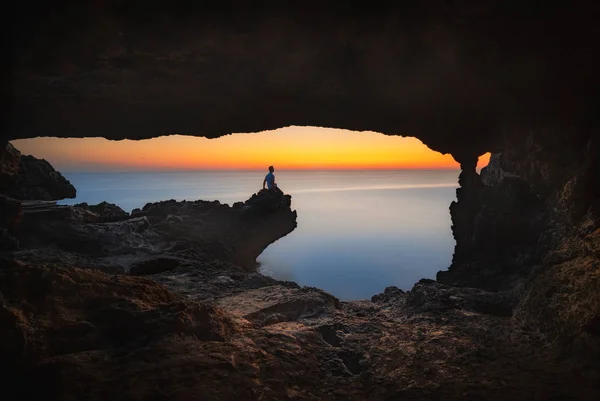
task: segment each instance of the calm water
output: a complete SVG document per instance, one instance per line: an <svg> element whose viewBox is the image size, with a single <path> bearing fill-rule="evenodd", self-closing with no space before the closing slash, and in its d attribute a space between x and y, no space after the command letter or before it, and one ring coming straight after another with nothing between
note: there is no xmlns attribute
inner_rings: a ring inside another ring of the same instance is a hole
<svg viewBox="0 0 600 401"><path fill-rule="evenodd" d="M391 284L407 290L421 278L434 278L436 272L449 267L454 245L450 227L449 203L454 200L459 172L438 170L404 170L400 171L275 171L277 182L284 191L292 195L292 208L298 211L298 226L295 231L268 247L259 258L263 272L279 279L291 280L303 285L319 287L345 300L369 298ZM168 199L185 200L219 200L223 203L242 201L261 188L265 172L245 171L193 172L63 173L77 189L78 199L63 202L67 204L86 202L93 204L105 201L117 204L127 211L143 207L144 203Z"/></svg>

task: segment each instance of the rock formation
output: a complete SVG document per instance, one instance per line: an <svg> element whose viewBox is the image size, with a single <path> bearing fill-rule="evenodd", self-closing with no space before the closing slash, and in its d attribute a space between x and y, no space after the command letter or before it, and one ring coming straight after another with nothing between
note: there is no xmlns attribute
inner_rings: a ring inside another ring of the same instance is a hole
<svg viewBox="0 0 600 401"><path fill-rule="evenodd" d="M453 154L461 163L496 148L504 130L526 129L551 118L555 124L569 127L588 120L595 112L597 69L590 56L598 49L595 12L599 5L589 0L575 0L568 8L544 6L533 10L516 1L460 0L445 4L416 0L378 4L365 1L325 1L301 3L277 1L259 9L249 9L247 2L228 1L211 4L187 2L122 4L113 0L104 0L84 5L70 0L64 0L32 9L26 5L16 5L12 18L14 49L12 111L9 118L11 139L36 136L129 138L138 139L173 133L215 137L236 132L252 132L292 125L310 125L416 136L434 150Z"/></svg>
<svg viewBox="0 0 600 401"><path fill-rule="evenodd" d="M92 207L63 206L25 211L19 233L20 249L0 255L0 374L5 381L2 388L3 399L158 399L181 400L190 398L227 400L326 399L383 400L405 398L415 400L444 399L595 399L600 393L595 370L582 375L564 366L532 331L515 334L511 315L520 298L518 291L489 292L481 289L449 286L423 279L407 292L391 287L369 300L342 302L321 290L263 276L254 269L254 258L270 243L292 231L297 223L290 197L263 191L232 207L215 202L163 202L147 204L137 215L114 221L102 221ZM101 209L112 210L114 205L103 204Z"/></svg>
<svg viewBox="0 0 600 401"><path fill-rule="evenodd" d="M107 202L102 202L96 205L88 205L87 203L83 203L75 204L74 207L80 208L93 213L98 216L98 220L106 222L111 221L115 221L125 219L130 215L118 206Z"/></svg>
<svg viewBox="0 0 600 401"><path fill-rule="evenodd" d="M14 199L8 197L0 193L0 251L10 251L18 248L19 242L16 237L18 234L22 217L22 210L21 203Z"/></svg>
<svg viewBox="0 0 600 401"><path fill-rule="evenodd" d="M587 359L596 363L600 341L598 326L600 311L600 260L597 252L600 235L600 220L597 212L600 196L600 168L597 145L598 137L592 133L586 135L573 132L546 134L531 132L520 135L516 133L505 139L505 149L491 157L490 165L481 171L482 185L472 191L477 203L464 202L459 191L458 202L451 207L457 244L452 265L449 270L438 273L438 280L446 284L477 287L494 291L512 289L520 291L520 300L516 306L515 322L529 330L541 330L567 354Z"/></svg>
<svg viewBox="0 0 600 401"><path fill-rule="evenodd" d="M302 10L287 9L281 2L256 12L237 2L233 8L173 3L162 8L155 2L121 4L108 0L89 4L70 2L33 8L19 2L13 15L12 86L6 129L8 139L42 136L127 138L140 139L176 132L210 137L297 125L312 125L416 136L435 150L452 154L461 165L460 188L450 210L456 244L452 265L434 281L420 281L409 293L390 288L370 301L341 302L319 290L267 278L253 270L255 257L271 242L291 231L296 221L286 199L274 209L199 202L163 202L147 206L118 221L103 221L95 211L70 207L23 213L18 201L2 197L0 228L2 255L0 281L0 314L2 395L51 399L187 399L191 396L206 399L379 399L599 400L600 322L599 253L600 247L599 122L597 2L585 1L533 10L522 2L460 0L442 5L432 2L397 2L368 10L359 2L305 4ZM7 182L43 164L24 161L0 141L2 193L11 196ZM13 197L40 197L39 179L18 181L34 185ZM480 175L475 171L477 156L491 150L495 154ZM42 189L51 198L60 198L70 191ZM54 176L46 165L43 176Z"/></svg>
<svg viewBox="0 0 600 401"><path fill-rule="evenodd" d="M58 200L66 198L75 198L76 194L76 189L57 171L45 160L41 160L32 156L22 155L12 144L6 144L4 150L0 152L0 188L2 188L2 193L19 200Z"/></svg>

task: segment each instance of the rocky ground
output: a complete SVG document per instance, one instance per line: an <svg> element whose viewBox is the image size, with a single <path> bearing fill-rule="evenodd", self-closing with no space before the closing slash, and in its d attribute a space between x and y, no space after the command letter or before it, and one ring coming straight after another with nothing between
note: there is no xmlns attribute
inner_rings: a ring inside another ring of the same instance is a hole
<svg viewBox="0 0 600 401"><path fill-rule="evenodd" d="M431 280L422 280L408 293L392 287L368 300L342 302L324 291L266 277L256 271L255 258L271 243L294 230L297 214L291 210L291 198L264 192L232 207L214 202L159 202L128 214L109 204L53 207L22 212L18 233L19 249L1 253L0 288L0 364L3 399L92 400L472 400L600 400L599 377L591 370L572 365L534 331L517 330L512 314L520 293L518 289L496 292L444 285Z"/></svg>
<svg viewBox="0 0 600 401"><path fill-rule="evenodd" d="M230 6L149 2L49 2L45 8L22 1L8 16L11 42L7 75L10 93L0 151L0 398L48 400L288 400L292 399L353 400L596 400L600 398L600 135L598 76L597 2L575 2L567 7L542 6L536 12L519 2L457 0L443 6L434 2L392 2L373 11L370 2L319 2L318 13L310 3L293 11L280 1L251 15L243 3ZM44 136L142 140L172 132L209 137L274 129L295 124L414 136L432 149L451 156L462 166L456 202L449 206L456 245L451 266L433 281L421 281L407 294L392 288L365 301L341 302L319 290L274 280L256 273L255 255L296 226L288 198L268 199L261 197L231 207L205 202L162 202L127 214L108 204L34 208L20 201L74 198L76 189L45 161L21 155L8 140ZM490 165L479 175L476 170L478 155L492 151Z"/></svg>

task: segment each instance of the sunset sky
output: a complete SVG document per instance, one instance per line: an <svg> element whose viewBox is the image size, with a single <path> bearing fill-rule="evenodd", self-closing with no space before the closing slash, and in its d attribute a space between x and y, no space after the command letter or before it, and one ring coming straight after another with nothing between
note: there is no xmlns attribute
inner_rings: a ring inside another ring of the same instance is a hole
<svg viewBox="0 0 600 401"><path fill-rule="evenodd" d="M451 156L432 151L417 139L397 136L389 136L373 132L361 132L338 129L293 126L274 130L251 134L236 134L214 139L174 135L139 141L124 140L120 141L111 141L101 138L37 138L11 141L23 153L46 159L58 170L69 171L140 171L218 169L263 169L272 164L278 169L407 169L428 168L457 169L458 165ZM478 167L485 166L489 160L489 153L480 157Z"/></svg>

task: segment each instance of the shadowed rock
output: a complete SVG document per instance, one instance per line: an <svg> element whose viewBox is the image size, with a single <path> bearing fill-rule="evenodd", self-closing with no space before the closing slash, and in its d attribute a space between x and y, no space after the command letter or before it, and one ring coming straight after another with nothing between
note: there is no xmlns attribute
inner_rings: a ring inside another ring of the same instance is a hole
<svg viewBox="0 0 600 401"><path fill-rule="evenodd" d="M215 137L236 132L252 132L296 124L366 130L415 136L436 151L450 152L461 165L460 188L450 210L456 247L451 267L437 276L441 283L420 282L408 294L392 288L368 301L340 302L336 308L325 295L276 282L253 271L255 258L269 243L295 228L295 214L273 203L226 206L215 203L169 201L143 208L137 219L101 224L78 207L25 213L20 238L23 249L2 260L0 277L1 367L6 399L18 390L20 398L105 400L110 399L238 399L599 400L599 241L598 78L597 3L579 0L568 7L547 5L537 10L522 2L458 1L442 5L432 2L398 2L375 9L356 2L308 4L297 12L280 3L251 13L239 3L209 9L203 3L162 5L156 2L49 3L38 8L22 1L10 16L14 28L7 127L9 138L47 136L144 139L174 132ZM2 193L13 187L18 197L63 197L59 180L43 162L22 157L0 142ZM180 258L186 263L151 277L200 304L191 305L149 280L78 270L78 266L115 272L156 257ZM496 152L480 177L475 170L478 154ZM221 302L230 308L224 317L214 305ZM514 317L508 317L513 308L511 293L518 297ZM19 178L22 171L45 180ZM564 353L558 361L551 346ZM261 217L271 209L274 221Z"/></svg>
<svg viewBox="0 0 600 401"><path fill-rule="evenodd" d="M10 144L6 144L5 149L0 152L0 185L2 189L2 193L19 200L59 200L65 198L75 198L77 192L68 180L67 180L45 160L23 155L15 148Z"/></svg>
<svg viewBox="0 0 600 401"><path fill-rule="evenodd" d="M23 216L21 204L18 200L13 199L2 194L0 194L0 251L14 250L18 248L19 242L17 238Z"/></svg>
<svg viewBox="0 0 600 401"><path fill-rule="evenodd" d="M268 245L291 232L296 226L296 212L290 209L291 199L290 195L273 197L263 192L253 198L265 201L258 205L249 201L242 207L232 207L215 202L204 201L186 202L168 201L146 204L142 212L145 217L131 217L116 206L104 202L95 206L84 204L72 206L57 206L36 208L26 213L20 236L23 248L31 248L52 246L64 251L93 257L112 258L126 270L132 269L131 274L153 274L177 267L170 262L179 258L165 256L178 251L178 247L190 244L190 251L205 260L217 259L226 260L251 271L256 268L256 259Z"/></svg>
<svg viewBox="0 0 600 401"><path fill-rule="evenodd" d="M215 202L161 202L144 205L144 216L103 223L98 215L80 207L58 206L26 211L21 228L22 248L0 259L0 333L4 341L0 349L0 372L8 383L2 390L9 400L13 393L25 398L106 400L124 397L141 400L156 397L157 391L167 400L186 400L190 394L203 399L331 399L380 400L402 398L417 400L477 398L479 393L485 400L574 399L598 396L596 370L589 370L585 379L566 368L532 337L512 332L512 293L493 293L473 288L455 288L424 279L407 293L391 286L370 300L342 302L323 291L263 276L254 269L255 256L270 243L294 229L297 215L290 209L290 197L262 191L248 201L231 207ZM574 309L568 323L584 322L586 329L577 342L593 351L596 322L591 315L582 320L581 309ZM591 236L588 244L591 253L600 248ZM128 270L130 275L147 274L147 278L124 276ZM590 299L586 291L580 300ZM560 301L551 306L560 310Z"/></svg>
<svg viewBox="0 0 600 401"><path fill-rule="evenodd" d="M516 305L517 299L514 293L491 293L473 288L445 286L432 280L422 279L407 293L406 300L407 305L415 312L426 312L435 311L439 312L445 309L462 309L495 316L501 316L510 317L513 313L513 309Z"/></svg>
<svg viewBox="0 0 600 401"><path fill-rule="evenodd" d="M436 151L451 152L460 163L496 148L503 132L517 127L532 128L549 118L563 126L577 124L595 112L597 93L589 89L597 80L597 67L589 56L597 47L594 11L598 6L591 1L576 1L568 7L525 7L518 2L458 0L446 5L423 1L389 2L374 7L368 2L321 1L298 4L278 1L257 11L238 1L215 4L195 3L132 3L125 6L111 0L83 5L64 0L32 10L26 5L19 5L12 14L14 50L10 138L39 136L94 137L142 139L174 132L210 137L239 132L253 132L293 125L312 125L416 136Z"/></svg>
<svg viewBox="0 0 600 401"><path fill-rule="evenodd" d="M181 263L181 261L177 259L165 258L160 257L155 259L151 259L144 261L137 262L131 265L129 272L130 275L137 276L150 275L173 270L177 268Z"/></svg>
<svg viewBox="0 0 600 401"><path fill-rule="evenodd" d="M99 220L107 222L110 221L116 221L125 219L129 217L129 214L122 209L117 205L106 202L102 202L95 205L88 205L87 203L83 203L75 204L74 206L91 212L99 216Z"/></svg>
<svg viewBox="0 0 600 401"><path fill-rule="evenodd" d="M296 226L296 212L291 210L291 196L283 194L276 196L268 192L261 191L253 196L241 206L230 207L217 201L178 202L173 200L146 204L142 210L154 227L172 240L185 238L194 241L214 244L213 251L221 258L229 260L249 270L256 269L256 259L269 244L293 231Z"/></svg>
<svg viewBox="0 0 600 401"><path fill-rule="evenodd" d="M75 382L92 388L100 384L106 368L118 370L128 367L129 372L138 369L148 369L153 362L137 359L131 355L131 350L138 350L158 358L179 340L186 339L197 341L223 341L236 332L235 325L223 313L211 306L188 302L149 280L122 276L110 276L96 271L50 266L37 266L3 260L0 284L0 324L3 344L0 348L0 371L5 379L12 379L11 387L4 388L10 400L14 394L10 390L19 389L19 399L44 393L53 399L62 399L86 390L68 384ZM31 380L36 381L37 385L21 387ZM172 351L184 358L183 349ZM70 372L71 377L63 376L61 372Z"/></svg>

